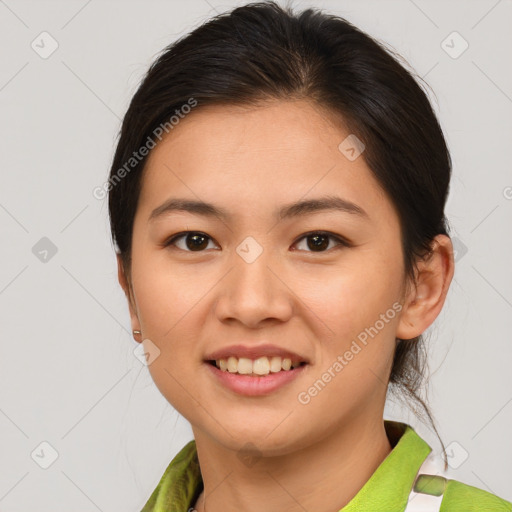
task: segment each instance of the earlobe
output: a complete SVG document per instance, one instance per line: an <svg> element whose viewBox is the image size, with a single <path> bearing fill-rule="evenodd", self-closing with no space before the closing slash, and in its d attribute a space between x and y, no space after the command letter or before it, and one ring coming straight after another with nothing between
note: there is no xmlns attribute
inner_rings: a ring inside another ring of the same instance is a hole
<svg viewBox="0 0 512 512"><path fill-rule="evenodd" d="M433 241L431 254L424 260L419 261L417 265L416 283L412 286L406 298L397 329L396 337L402 339L412 339L422 334L434 321L439 314L443 307L454 272L453 246L449 237L445 235L437 235Z"/></svg>

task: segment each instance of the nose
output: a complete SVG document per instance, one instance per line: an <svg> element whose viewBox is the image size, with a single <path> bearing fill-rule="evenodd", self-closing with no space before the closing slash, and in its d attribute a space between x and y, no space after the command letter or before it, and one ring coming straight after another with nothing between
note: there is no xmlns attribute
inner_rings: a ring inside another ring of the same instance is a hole
<svg viewBox="0 0 512 512"><path fill-rule="evenodd" d="M254 261L246 260L237 253L234 254L231 262L233 266L218 288L218 295L215 305L215 314L220 321L237 321L249 328L257 328L272 321L285 322L293 315L293 293L279 271L280 266L278 261L270 256L270 251L263 251Z"/></svg>

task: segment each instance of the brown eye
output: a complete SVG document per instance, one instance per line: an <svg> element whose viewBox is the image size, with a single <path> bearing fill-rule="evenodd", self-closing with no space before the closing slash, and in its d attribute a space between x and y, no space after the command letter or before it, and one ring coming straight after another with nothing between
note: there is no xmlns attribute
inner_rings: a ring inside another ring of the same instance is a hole
<svg viewBox="0 0 512 512"><path fill-rule="evenodd" d="M299 240L307 240L306 247L307 245L307 252L325 252L334 246L330 246L331 239L337 242L334 247L342 246L347 247L350 245L345 240L340 237L330 233L326 232L314 232L303 235ZM305 250L304 248L299 250Z"/></svg>
<svg viewBox="0 0 512 512"><path fill-rule="evenodd" d="M325 235L319 234L321 235L311 235L307 237L308 243L308 247L312 250L325 250L329 245L329 239L330 237Z"/></svg>
<svg viewBox="0 0 512 512"><path fill-rule="evenodd" d="M318 231L304 234L299 240L306 240L306 249L298 248L307 252L326 252L340 246L348 248L351 244L339 236L326 232ZM208 248L209 241L213 243L212 238L204 233L189 231L176 234L163 244L166 247L173 246L181 250L188 252L201 252ZM336 243L331 245L332 240ZM297 241L294 245L298 245Z"/></svg>
<svg viewBox="0 0 512 512"><path fill-rule="evenodd" d="M190 252L200 252L208 247L208 243L211 239L209 236L203 233L189 231L191 232L185 232L174 236L165 243L165 247L173 245L182 250ZM180 245L176 242L181 239L184 239L185 243Z"/></svg>
<svg viewBox="0 0 512 512"><path fill-rule="evenodd" d="M207 237L201 234L190 234L185 237L186 242L186 246L193 251L205 249L208 244Z"/></svg>

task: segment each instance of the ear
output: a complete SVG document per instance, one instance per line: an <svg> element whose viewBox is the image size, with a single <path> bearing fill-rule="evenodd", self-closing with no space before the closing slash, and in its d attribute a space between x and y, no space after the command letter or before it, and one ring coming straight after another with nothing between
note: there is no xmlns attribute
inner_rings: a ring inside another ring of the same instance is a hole
<svg viewBox="0 0 512 512"><path fill-rule="evenodd" d="M133 296L122 260L120 254L117 254L118 276L118 280L123 290L128 301L131 323L132 331L135 330L141 331L141 327L136 310L134 301ZM142 342L142 334L133 334L134 339L138 342Z"/></svg>
<svg viewBox="0 0 512 512"><path fill-rule="evenodd" d="M423 260L419 261L417 265L416 282L411 285L406 297L397 330L396 337L402 339L411 339L423 333L434 321L443 307L454 272L454 262L453 247L450 237L443 235L437 235L431 245L432 253Z"/></svg>

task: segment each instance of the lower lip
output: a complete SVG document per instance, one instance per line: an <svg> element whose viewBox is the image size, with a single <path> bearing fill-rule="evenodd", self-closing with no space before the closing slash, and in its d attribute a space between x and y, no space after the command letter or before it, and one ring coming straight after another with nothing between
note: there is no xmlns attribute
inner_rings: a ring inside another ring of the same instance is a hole
<svg viewBox="0 0 512 512"><path fill-rule="evenodd" d="M227 371L223 371L208 362L204 363L209 367L215 377L226 387L239 394L249 396L260 396L270 394L296 378L305 370L307 363L290 370L271 373L265 376L255 377L233 373Z"/></svg>

